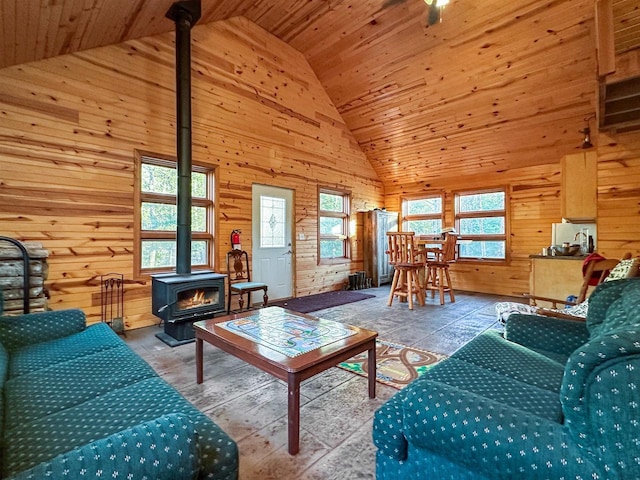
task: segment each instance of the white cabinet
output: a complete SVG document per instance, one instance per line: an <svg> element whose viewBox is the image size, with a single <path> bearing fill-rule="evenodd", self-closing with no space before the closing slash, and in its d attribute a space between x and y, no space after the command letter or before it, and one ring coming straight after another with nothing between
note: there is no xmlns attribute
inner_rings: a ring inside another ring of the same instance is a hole
<svg viewBox="0 0 640 480"><path fill-rule="evenodd" d="M398 230L398 212L388 212L384 210L371 210L373 211L362 212L363 220L363 254L364 268L367 277L372 278L372 284L377 287L392 280L393 274L393 267L389 265L387 251L387 241L386 232Z"/></svg>

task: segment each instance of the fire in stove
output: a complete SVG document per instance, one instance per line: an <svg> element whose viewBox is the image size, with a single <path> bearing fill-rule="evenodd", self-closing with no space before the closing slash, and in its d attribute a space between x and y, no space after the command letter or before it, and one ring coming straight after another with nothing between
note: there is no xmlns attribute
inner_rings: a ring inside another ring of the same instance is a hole
<svg viewBox="0 0 640 480"><path fill-rule="evenodd" d="M152 276L152 310L154 314L166 322L171 323L195 320L205 317L211 318L214 314L224 311L224 275L211 272L197 272L189 275L165 274L157 274Z"/></svg>
<svg viewBox="0 0 640 480"><path fill-rule="evenodd" d="M218 292L217 290L209 292L203 289L197 289L190 294L191 291L186 291L184 295L179 295L183 297L178 299L177 306L179 310L195 308L206 305L214 304L218 302Z"/></svg>

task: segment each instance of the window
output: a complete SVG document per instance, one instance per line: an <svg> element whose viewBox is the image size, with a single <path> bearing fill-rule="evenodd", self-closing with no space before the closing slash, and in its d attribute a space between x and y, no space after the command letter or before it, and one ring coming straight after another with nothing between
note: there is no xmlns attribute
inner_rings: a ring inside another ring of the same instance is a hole
<svg viewBox="0 0 640 480"><path fill-rule="evenodd" d="M498 190L492 190L456 193L455 200L456 229L464 240L473 240L468 244L459 244L459 258L498 260L506 260L507 242L507 197L505 188Z"/></svg>
<svg viewBox="0 0 640 480"><path fill-rule="evenodd" d="M136 160L136 241L136 260L137 274L146 274L170 271L176 267L177 191L178 178L176 160L147 155L137 155ZM192 197L191 220L192 225L191 264L194 268L213 268L213 190L213 170L197 165L192 165Z"/></svg>
<svg viewBox="0 0 640 480"><path fill-rule="evenodd" d="M402 198L402 218L404 231L412 231L419 235L438 235L442 232L443 222L443 200L442 195L432 195L428 196L415 198Z"/></svg>
<svg viewBox="0 0 640 480"><path fill-rule="evenodd" d="M319 250L319 262L329 260L334 260L339 259L341 262L350 257L349 242L349 227L350 193L320 188L319 191L318 240Z"/></svg>
<svg viewBox="0 0 640 480"><path fill-rule="evenodd" d="M281 248L285 247L286 239L286 202L284 198L261 195L260 198L261 221L260 230L260 248Z"/></svg>

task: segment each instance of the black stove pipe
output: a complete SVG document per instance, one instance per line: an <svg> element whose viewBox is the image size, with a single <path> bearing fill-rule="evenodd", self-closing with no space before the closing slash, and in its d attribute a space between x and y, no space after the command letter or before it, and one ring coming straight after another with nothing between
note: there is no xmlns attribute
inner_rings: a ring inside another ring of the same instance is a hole
<svg viewBox="0 0 640 480"><path fill-rule="evenodd" d="M174 21L176 25L176 93L177 159L178 178L177 193L177 217L176 274L181 275L187 275L191 273L191 207L192 203L191 186L192 154L191 113L191 41L190 30L200 18L201 12L200 0L175 2L166 13L166 17Z"/></svg>

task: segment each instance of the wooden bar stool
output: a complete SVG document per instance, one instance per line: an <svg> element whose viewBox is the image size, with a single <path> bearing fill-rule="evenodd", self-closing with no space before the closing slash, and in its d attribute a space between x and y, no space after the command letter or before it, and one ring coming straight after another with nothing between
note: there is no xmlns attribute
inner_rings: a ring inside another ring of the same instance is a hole
<svg viewBox="0 0 640 480"><path fill-rule="evenodd" d="M420 269L424 268L424 262L419 259L420 255L414 243L414 232L387 232L389 262L395 269L388 302L388 306L392 305L395 296L407 298L410 310L413 310L413 297L415 295L420 305L425 305L425 294L424 290L420 285L418 273Z"/></svg>
<svg viewBox="0 0 640 480"><path fill-rule="evenodd" d="M431 291L432 299L438 290L440 299L440 304L444 306L444 296L445 292L449 292L450 299L452 303L455 301L451 280L449 273L449 265L455 262L457 235L447 234L444 242L441 248L426 248L425 252L435 254L435 257L431 258L427 257L426 266L425 287L426 291Z"/></svg>

